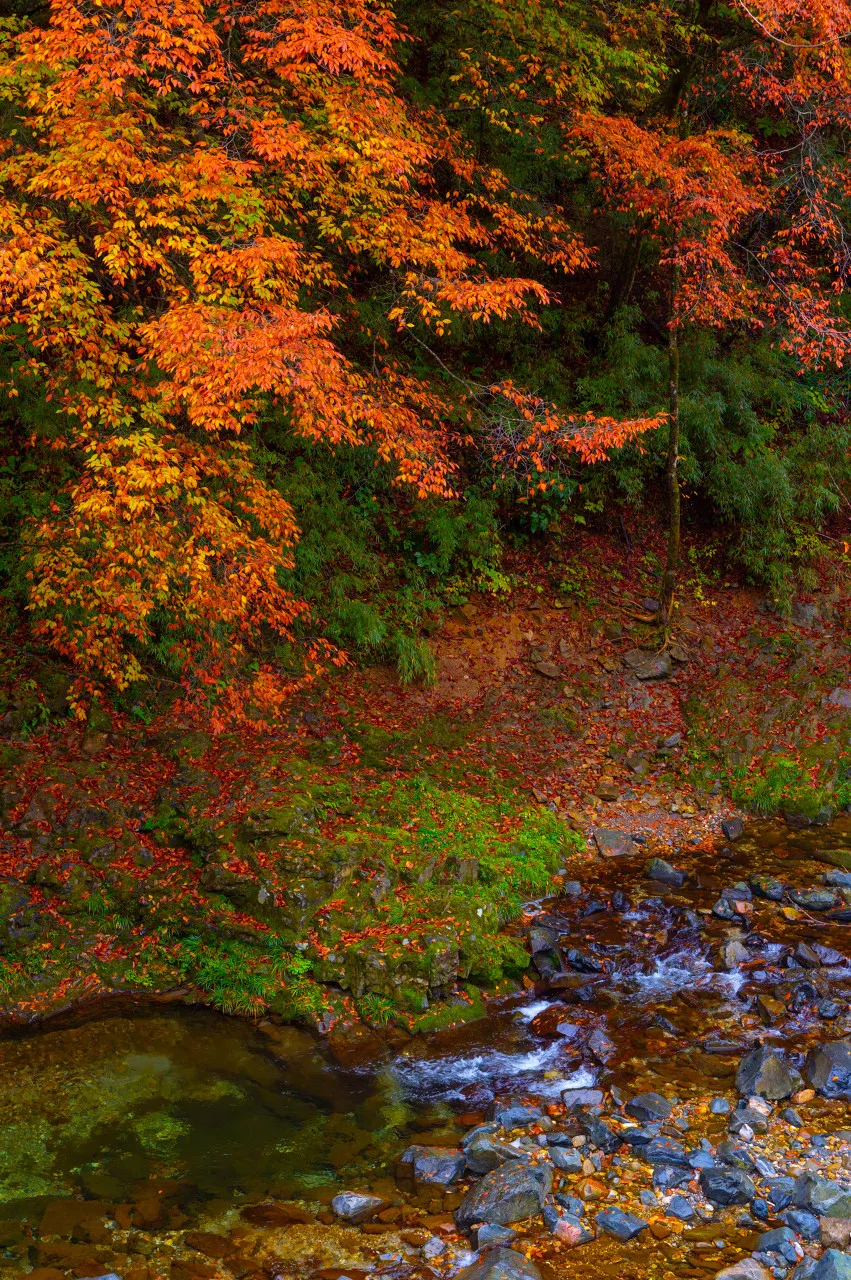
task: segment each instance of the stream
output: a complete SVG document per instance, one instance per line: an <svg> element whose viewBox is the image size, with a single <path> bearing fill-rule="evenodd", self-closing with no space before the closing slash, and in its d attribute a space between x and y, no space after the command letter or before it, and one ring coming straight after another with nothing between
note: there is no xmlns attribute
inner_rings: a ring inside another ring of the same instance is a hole
<svg viewBox="0 0 851 1280"><path fill-rule="evenodd" d="M711 1150L728 1137L729 1110L709 1108L715 1098L736 1106L735 1075L741 1058L760 1043L783 1050L798 1069L813 1046L851 1033L851 874L843 886L840 864L851 865L851 819L798 832L775 823L754 824L738 842L721 843L712 855L686 847L670 860L687 877L681 886L647 878L647 850L635 857L598 859L560 897L529 904L518 928L534 952L534 983L491 1005L487 1018L427 1037L416 1037L369 1069L343 1070L307 1031L266 1022L259 1025L183 1007L110 1011L95 1020L0 1041L0 1275L59 1280L115 1274L126 1280L290 1277L449 1276L476 1261L476 1236L452 1226L472 1176L438 1185L400 1180L397 1159L410 1146L456 1151L464 1134L491 1114L496 1100L528 1100L543 1120L527 1143L543 1149L566 1090L599 1089L615 1111L636 1094L659 1093L675 1105L668 1132ZM595 1229L585 1195L589 1242L569 1249L540 1216L518 1231L532 1245L542 1275L711 1276L748 1252L776 1218L756 1219L752 1209L666 1222L666 1203L625 1156L596 1157L580 1131L574 1147L587 1163L561 1186L583 1200L582 1175L618 1201L633 1183L658 1199L659 1224L625 1243ZM802 1102L800 1131L777 1118L785 1103L776 1103L765 1139L793 1159L824 1150L842 1177L849 1169L851 1103L816 1095ZM384 1215L347 1223L331 1203L342 1190L374 1195L385 1206ZM768 1275L786 1275L782 1260Z"/></svg>

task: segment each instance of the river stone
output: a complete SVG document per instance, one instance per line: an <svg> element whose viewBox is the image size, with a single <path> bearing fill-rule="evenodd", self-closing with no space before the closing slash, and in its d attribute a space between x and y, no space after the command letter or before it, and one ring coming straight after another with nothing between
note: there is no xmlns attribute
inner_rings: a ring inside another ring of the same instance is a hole
<svg viewBox="0 0 851 1280"><path fill-rule="evenodd" d="M565 953L565 959L570 968L577 972L587 974L594 974L604 972L604 967L602 963L586 951L576 948L569 948Z"/></svg>
<svg viewBox="0 0 851 1280"><path fill-rule="evenodd" d="M851 708L851 689L837 687L832 690L826 698L826 704L846 709Z"/></svg>
<svg viewBox="0 0 851 1280"><path fill-rule="evenodd" d="M467 1165L470 1171L476 1174L485 1174L496 1169L507 1160L519 1158L522 1153L511 1145L493 1137L489 1134L482 1133L466 1146L464 1152Z"/></svg>
<svg viewBox="0 0 851 1280"><path fill-rule="evenodd" d="M802 1081L799 1073L789 1066L783 1054L777 1051L762 1046L749 1053L739 1064L736 1075L736 1088L740 1095L747 1097L756 1095L773 1100L788 1098L799 1088Z"/></svg>
<svg viewBox="0 0 851 1280"><path fill-rule="evenodd" d="M524 1162L501 1167L489 1173L470 1190L455 1215L455 1222L463 1230L475 1223L486 1222L509 1225L541 1212L552 1183L552 1173L545 1165L533 1167Z"/></svg>
<svg viewBox="0 0 851 1280"><path fill-rule="evenodd" d="M813 1173L803 1173L797 1180L795 1186L794 1202L797 1207L807 1209L820 1216L836 1218L851 1218L851 1189L836 1182Z"/></svg>
<svg viewBox="0 0 851 1280"><path fill-rule="evenodd" d="M761 1253L778 1253L789 1262L797 1262L798 1254L795 1244L795 1232L787 1226L773 1229L762 1234L757 1241L757 1251Z"/></svg>
<svg viewBox="0 0 851 1280"><path fill-rule="evenodd" d="M751 1179L741 1170L729 1170L716 1168L702 1170L700 1174L700 1185L706 1198L717 1207L747 1204L755 1195L755 1186Z"/></svg>
<svg viewBox="0 0 851 1280"><path fill-rule="evenodd" d="M574 1148L557 1146L549 1148L549 1153L553 1166L563 1172L572 1173L580 1173L582 1169L582 1158L579 1152Z"/></svg>
<svg viewBox="0 0 851 1280"><path fill-rule="evenodd" d="M625 1111L629 1115L643 1123L658 1120L665 1120L670 1117L672 1110L671 1104L659 1094L654 1092L648 1092L634 1097L626 1104Z"/></svg>
<svg viewBox="0 0 851 1280"><path fill-rule="evenodd" d="M606 1122L595 1116L591 1115L581 1117L580 1124L590 1143L605 1154L612 1154L620 1148L623 1140L620 1134L615 1132Z"/></svg>
<svg viewBox="0 0 851 1280"><path fill-rule="evenodd" d="M568 1113L586 1108L601 1106L603 1101L604 1095L602 1090L590 1088L578 1088L562 1091L562 1100Z"/></svg>
<svg viewBox="0 0 851 1280"><path fill-rule="evenodd" d="M782 900L784 889L783 883L775 877L761 873L750 877L749 884L752 890L756 895L767 900L778 902Z"/></svg>
<svg viewBox="0 0 851 1280"><path fill-rule="evenodd" d="M786 1211L782 1216L783 1220L787 1223L803 1238L807 1240L817 1240L820 1233L820 1222L818 1217L807 1210L794 1208Z"/></svg>
<svg viewBox="0 0 851 1280"><path fill-rule="evenodd" d="M840 1040L817 1047L807 1057L804 1071L807 1082L827 1098L851 1099L851 1043L847 1040Z"/></svg>
<svg viewBox="0 0 851 1280"><path fill-rule="evenodd" d="M810 1274L812 1280L851 1280L851 1254L834 1249L827 1249Z"/></svg>
<svg viewBox="0 0 851 1280"><path fill-rule="evenodd" d="M626 1212L617 1207L605 1208L595 1216L595 1222L600 1229L606 1233L623 1242L631 1240L647 1228L649 1224L632 1213Z"/></svg>
<svg viewBox="0 0 851 1280"><path fill-rule="evenodd" d="M646 866L645 873L648 879L674 887L679 888L684 884L686 877L685 873L663 859L657 857L650 860Z"/></svg>
<svg viewBox="0 0 851 1280"><path fill-rule="evenodd" d="M480 1250L508 1244L517 1238L517 1232L510 1228L501 1226L497 1224L484 1224L476 1231L476 1246Z"/></svg>
<svg viewBox="0 0 851 1280"><path fill-rule="evenodd" d="M467 1161L464 1151L450 1148L413 1145L408 1147L401 1157L399 1163L410 1166L414 1182L422 1185L449 1186L463 1175Z"/></svg>
<svg viewBox="0 0 851 1280"><path fill-rule="evenodd" d="M489 1121L475 1126L466 1132L460 1140L460 1146L464 1150L481 1136L495 1133L499 1127L495 1121Z"/></svg>
<svg viewBox="0 0 851 1280"><path fill-rule="evenodd" d="M740 838L744 832L744 825L742 819L738 817L727 818L721 821L721 831L727 840L734 841Z"/></svg>
<svg viewBox="0 0 851 1280"><path fill-rule="evenodd" d="M537 1123L542 1119L543 1113L540 1107L526 1103L513 1103L505 1104L495 1103L493 1109L492 1119L500 1126L506 1129L511 1129L525 1127Z"/></svg>
<svg viewBox="0 0 851 1280"><path fill-rule="evenodd" d="M676 1140L665 1137L657 1137L641 1149L641 1159L650 1164L683 1167L689 1167L690 1152Z"/></svg>
<svg viewBox="0 0 851 1280"><path fill-rule="evenodd" d="M610 829L597 829L594 833L594 839L599 852L604 856L622 856L633 855L638 852L638 847L629 834L621 831Z"/></svg>
<svg viewBox="0 0 851 1280"><path fill-rule="evenodd" d="M754 1258L744 1258L717 1273L714 1280L772 1280L772 1274Z"/></svg>
<svg viewBox="0 0 851 1280"><path fill-rule="evenodd" d="M807 910L816 911L826 911L836 906L838 901L836 893L827 888L806 888L804 889L791 889L789 896L794 904Z"/></svg>
<svg viewBox="0 0 851 1280"><path fill-rule="evenodd" d="M332 1211L340 1218L353 1224L359 1224L376 1214L387 1206L387 1201L382 1198L367 1194L354 1192L341 1192L331 1200Z"/></svg>
<svg viewBox="0 0 851 1280"><path fill-rule="evenodd" d="M622 661L633 673L639 680L644 681L664 679L671 675L672 669L672 662L669 653L634 649L623 655Z"/></svg>
<svg viewBox="0 0 851 1280"><path fill-rule="evenodd" d="M665 1211L667 1215L675 1217L681 1221L688 1222L694 1218L694 1209L690 1202L682 1195L675 1195L668 1204Z"/></svg>
<svg viewBox="0 0 851 1280"><path fill-rule="evenodd" d="M765 1185L767 1196L774 1209L779 1212L793 1203L795 1191L795 1180L787 1176L766 1179Z"/></svg>
<svg viewBox="0 0 851 1280"><path fill-rule="evenodd" d="M851 871L846 871L838 870L828 872L820 877L826 885L833 887L851 888Z"/></svg>
<svg viewBox="0 0 851 1280"><path fill-rule="evenodd" d="M820 1243L828 1248L847 1249L851 1241L851 1219L825 1216L820 1219Z"/></svg>
<svg viewBox="0 0 851 1280"><path fill-rule="evenodd" d="M523 1255L511 1249L505 1248L495 1248L470 1266L456 1273L455 1280L542 1280L541 1273L534 1263Z"/></svg>

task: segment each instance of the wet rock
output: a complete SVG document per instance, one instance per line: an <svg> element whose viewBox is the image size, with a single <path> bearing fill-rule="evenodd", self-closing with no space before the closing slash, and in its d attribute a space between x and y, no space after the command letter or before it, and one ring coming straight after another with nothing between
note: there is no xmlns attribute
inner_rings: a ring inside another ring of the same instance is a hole
<svg viewBox="0 0 851 1280"><path fill-rule="evenodd" d="M747 1204L755 1195L754 1183L747 1174L740 1170L715 1168L702 1170L700 1174L700 1186L706 1198L716 1207Z"/></svg>
<svg viewBox="0 0 851 1280"><path fill-rule="evenodd" d="M851 1100L851 1043L847 1040L840 1040L817 1047L808 1055L803 1073L808 1083L825 1097Z"/></svg>
<svg viewBox="0 0 851 1280"><path fill-rule="evenodd" d="M767 1133L769 1127L767 1115L751 1107L740 1107L732 1114L728 1126L729 1133L740 1134L745 1137L743 1130L749 1130L750 1136L756 1133Z"/></svg>
<svg viewBox="0 0 851 1280"><path fill-rule="evenodd" d="M480 1134L466 1147L464 1152L468 1169L475 1174L484 1174L498 1168L507 1160L519 1158L521 1153L515 1148L487 1134Z"/></svg>
<svg viewBox="0 0 851 1280"><path fill-rule="evenodd" d="M717 1115L721 1115L728 1114L732 1109L729 1101L724 1098L713 1098L709 1105L710 1113Z"/></svg>
<svg viewBox="0 0 851 1280"><path fill-rule="evenodd" d="M819 1218L807 1210L791 1208L782 1215L784 1221L788 1223L797 1233L807 1240L814 1240L819 1237Z"/></svg>
<svg viewBox="0 0 851 1280"><path fill-rule="evenodd" d="M517 1238L517 1232L510 1228L501 1226L497 1224L483 1224L476 1233L476 1246L480 1250L506 1245Z"/></svg>
<svg viewBox="0 0 851 1280"><path fill-rule="evenodd" d="M625 1112L629 1115L643 1123L658 1120L664 1120L670 1117L672 1110L671 1104L658 1093L650 1092L633 1097L626 1105Z"/></svg>
<svg viewBox="0 0 851 1280"><path fill-rule="evenodd" d="M594 832L594 839L599 852L604 856L627 856L636 854L639 849L629 834L618 830L600 828Z"/></svg>
<svg viewBox="0 0 851 1280"><path fill-rule="evenodd" d="M367 1194L354 1192L343 1192L332 1198L331 1207L336 1216L354 1225L359 1224L375 1216L383 1209L387 1207L387 1201L382 1198Z"/></svg>
<svg viewBox="0 0 851 1280"><path fill-rule="evenodd" d="M828 1249L818 1261L811 1273L811 1280L851 1280L851 1254L834 1249Z"/></svg>
<svg viewBox="0 0 851 1280"><path fill-rule="evenodd" d="M605 1154L612 1154L618 1150L622 1143L621 1135L615 1132L605 1121L595 1116L583 1116L580 1121L581 1128L588 1138L592 1145L596 1147Z"/></svg>
<svg viewBox="0 0 851 1280"><path fill-rule="evenodd" d="M690 1202L684 1197L680 1195L676 1195L671 1200L665 1209L667 1214L685 1222L691 1221L695 1215L694 1209Z"/></svg>
<svg viewBox="0 0 851 1280"><path fill-rule="evenodd" d="M622 1242L628 1241L634 1238L647 1228L649 1224L632 1213L626 1212L616 1207L604 1209L596 1215L595 1222L602 1231Z"/></svg>
<svg viewBox="0 0 851 1280"><path fill-rule="evenodd" d="M663 1193L673 1190L688 1187L694 1176L694 1172L690 1167L684 1168L667 1165L654 1168L652 1182L655 1189Z"/></svg>
<svg viewBox="0 0 851 1280"><path fill-rule="evenodd" d="M810 1210L814 1213L824 1217L843 1218L851 1217L851 1189L836 1182L807 1171L798 1178L795 1185L794 1202L796 1207Z"/></svg>
<svg viewBox="0 0 851 1280"><path fill-rule="evenodd" d="M799 941L795 948L794 957L797 962L802 968L809 969L819 968L821 964L818 956L807 943L803 941Z"/></svg>
<svg viewBox="0 0 851 1280"><path fill-rule="evenodd" d="M825 1020L832 1020L839 1016L843 1008L835 1001L831 1000L820 1001L817 1007L817 1011L820 1017Z"/></svg>
<svg viewBox="0 0 851 1280"><path fill-rule="evenodd" d="M673 887L678 888L684 884L686 877L685 873L666 861L658 857L650 860L645 869L645 873L648 879Z"/></svg>
<svg viewBox="0 0 851 1280"><path fill-rule="evenodd" d="M612 893L611 898L611 906L613 911L619 914L622 914L631 909L632 904L631 900L623 890L619 889L615 889Z"/></svg>
<svg viewBox="0 0 851 1280"><path fill-rule="evenodd" d="M604 965L588 952L575 948L569 948L565 954L565 959L570 968L577 972L587 974L596 974L604 972Z"/></svg>
<svg viewBox="0 0 851 1280"><path fill-rule="evenodd" d="M633 673L639 680L644 681L665 679L671 675L672 665L670 654L666 652L656 652L638 649L634 649L624 655L622 661Z"/></svg>
<svg viewBox="0 0 851 1280"><path fill-rule="evenodd" d="M474 1263L456 1273L455 1280L541 1280L541 1273L534 1263L523 1255L511 1249L503 1248L496 1248L489 1251Z"/></svg>
<svg viewBox="0 0 851 1280"><path fill-rule="evenodd" d="M822 966L829 967L841 967L847 965L848 961L845 955L831 947L816 942L810 945L813 952L820 961Z"/></svg>
<svg viewBox="0 0 851 1280"><path fill-rule="evenodd" d="M579 1152L574 1148L550 1147L549 1152L552 1163L555 1168L568 1173L580 1173L582 1169L582 1158Z"/></svg>
<svg viewBox="0 0 851 1280"><path fill-rule="evenodd" d="M802 1083L800 1075L795 1069L790 1067L783 1054L762 1046L749 1053L740 1063L736 1075L736 1087L740 1095L748 1097L755 1095L774 1100L790 1097Z"/></svg>
<svg viewBox="0 0 851 1280"><path fill-rule="evenodd" d="M674 1139L663 1137L659 1137L654 1139L642 1149L641 1156L645 1162L657 1165L669 1165L679 1167L689 1167L690 1154L683 1145Z"/></svg>
<svg viewBox="0 0 851 1280"><path fill-rule="evenodd" d="M622 1132L622 1138L630 1147L640 1149L646 1147L657 1135L657 1127L641 1126L643 1127L625 1128Z"/></svg>
<svg viewBox="0 0 851 1280"><path fill-rule="evenodd" d="M742 819L738 817L733 817L721 821L721 831L727 840L734 841L740 838L744 832L744 825Z"/></svg>
<svg viewBox="0 0 851 1280"><path fill-rule="evenodd" d="M779 1253L786 1261L796 1262L800 1255L796 1246L795 1233L788 1227L779 1227L762 1234L757 1242L757 1250L761 1253Z"/></svg>
<svg viewBox="0 0 851 1280"><path fill-rule="evenodd" d="M789 897L794 904L807 910L820 912L827 911L836 906L838 902L837 895L828 888L809 888L805 889L790 889Z"/></svg>
<svg viewBox="0 0 851 1280"><path fill-rule="evenodd" d="M536 1124L542 1119L543 1115L541 1108L533 1104L525 1103L519 1103L501 1104L497 1102L493 1105L492 1117L496 1124L506 1129L521 1128Z"/></svg>
<svg viewBox="0 0 851 1280"><path fill-rule="evenodd" d="M825 884L832 887L851 888L851 871L836 870L825 873L821 878Z"/></svg>
<svg viewBox="0 0 851 1280"><path fill-rule="evenodd" d="M718 1157L726 1164L734 1168L750 1171L755 1168L754 1158L748 1151L746 1147L737 1144L730 1140L718 1143L717 1150Z"/></svg>
<svg viewBox="0 0 851 1280"><path fill-rule="evenodd" d="M799 1129L803 1127L803 1120L797 1111L790 1107L783 1110L781 1118L794 1128Z"/></svg>
<svg viewBox="0 0 851 1280"><path fill-rule="evenodd" d="M757 997L755 1003L756 1010L764 1025L769 1026L780 1024L786 1019L786 1008L782 1001L761 993Z"/></svg>
<svg viewBox="0 0 851 1280"><path fill-rule="evenodd" d="M788 1003L788 1009L791 1014L799 1013L809 1003L817 999L818 994L814 986L808 980L802 980L794 984L789 994Z"/></svg>
<svg viewBox="0 0 851 1280"><path fill-rule="evenodd" d="M449 1186L463 1175L467 1161L464 1151L458 1149L413 1145L408 1147L399 1160L400 1166L409 1166L414 1183L420 1185Z"/></svg>
<svg viewBox="0 0 851 1280"><path fill-rule="evenodd" d="M586 1108L593 1108L601 1105L604 1097L602 1090L590 1088L564 1090L562 1094L562 1099L568 1114Z"/></svg>
<svg viewBox="0 0 851 1280"><path fill-rule="evenodd" d="M782 900L784 889L782 882L774 877L764 874L758 874L750 877L749 884L754 894L766 900L778 902Z"/></svg>
<svg viewBox="0 0 851 1280"><path fill-rule="evenodd" d="M717 1273L714 1280L772 1280L772 1273L753 1258L744 1258Z"/></svg>
<svg viewBox="0 0 851 1280"><path fill-rule="evenodd" d="M552 1174L546 1166L531 1166L523 1161L490 1172L472 1188L456 1212L455 1221L462 1230L476 1223L486 1222L509 1225L541 1212L552 1183Z"/></svg>
<svg viewBox="0 0 851 1280"><path fill-rule="evenodd" d="M616 1056L616 1047L609 1037L597 1027L589 1036L586 1042L586 1048L596 1062L603 1066Z"/></svg>

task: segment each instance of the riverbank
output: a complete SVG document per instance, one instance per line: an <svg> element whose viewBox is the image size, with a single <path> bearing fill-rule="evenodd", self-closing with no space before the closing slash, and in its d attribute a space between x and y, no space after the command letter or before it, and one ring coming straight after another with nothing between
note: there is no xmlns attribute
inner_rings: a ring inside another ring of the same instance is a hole
<svg viewBox="0 0 851 1280"><path fill-rule="evenodd" d="M651 572L645 562L589 539L586 568L568 574L527 572L508 600L475 599L435 621L436 686L401 689L390 670L348 671L293 703L285 722L272 730L209 736L198 726L174 724L165 709L148 724L97 710L83 728L62 717L64 674L45 667L6 683L0 861L0 999L7 1022L25 1023L109 992L166 994L233 1012L302 1020L325 1034L344 1062L391 1048L411 1034L480 1018L486 998L535 980L530 954L515 926L524 903L581 877L598 860L640 847L650 856L685 847L710 857L744 813L781 813L791 829L826 821L850 801L848 745L851 722L851 655L845 638L851 606L846 583L828 579L785 620L740 585L694 576L683 592L673 644L662 654L650 606Z"/></svg>

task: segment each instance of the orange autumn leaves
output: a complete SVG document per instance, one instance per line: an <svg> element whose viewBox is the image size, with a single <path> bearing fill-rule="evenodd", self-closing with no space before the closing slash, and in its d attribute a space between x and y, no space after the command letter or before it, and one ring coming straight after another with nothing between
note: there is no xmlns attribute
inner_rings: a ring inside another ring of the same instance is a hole
<svg viewBox="0 0 851 1280"><path fill-rule="evenodd" d="M389 318L403 326L417 319L440 333L453 312L479 322L516 315L530 320L551 294L523 273L491 277L480 267L479 252L499 249L569 271L587 262L588 254L557 212L542 211L514 193L500 172L475 165L440 124L410 109L398 93L394 52L402 36L389 9L379 3L269 0L215 7L188 0L54 0L48 25L6 29L0 92L17 125L3 136L0 270L2 338L16 353L10 394L41 383L55 412L48 442L75 458L76 477L28 531L30 604L36 632L74 664L80 700L105 680L121 689L144 677L146 657L153 651L195 699L215 696L221 711L272 706L334 655L319 640L309 648L302 670L288 676L256 659L249 680L233 681L256 651L290 642L305 607L280 585L299 532L287 502L254 471L244 433L270 405L287 415L293 431L315 442L368 446L421 494L448 494L454 486L450 410L427 383L377 359L366 369L353 365L339 346L334 301L360 269L380 268L396 280ZM453 173L453 189L438 193L431 173L438 161Z"/></svg>

